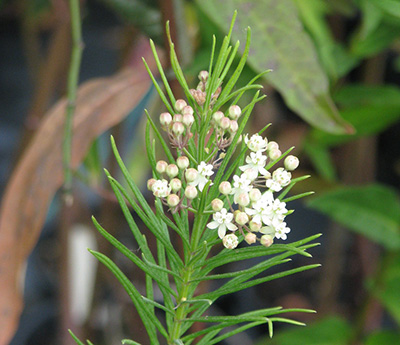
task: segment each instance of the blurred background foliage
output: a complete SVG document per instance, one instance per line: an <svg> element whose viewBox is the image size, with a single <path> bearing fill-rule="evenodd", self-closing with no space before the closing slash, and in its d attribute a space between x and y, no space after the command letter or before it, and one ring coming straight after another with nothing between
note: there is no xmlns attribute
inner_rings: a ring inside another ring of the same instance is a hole
<svg viewBox="0 0 400 345"><path fill-rule="evenodd" d="M169 20L179 57L193 87L199 70L208 68L213 33L220 44L234 10L239 10L233 40L245 41L245 27L251 26L253 35L248 63L239 86L265 69L274 70L262 79L268 99L256 108L248 132L252 133L272 122L267 138L280 142L284 151L294 144L301 161L301 174L309 173L314 177L301 185L302 191L314 190L317 194L304 205L298 204L291 225L293 240L318 232L323 232L322 245L315 253L315 262L323 262L322 269L283 279L245 295L235 295L215 306L228 313L237 313L253 304L314 308L318 315L307 315L307 328L280 328L272 340L266 338L266 329L259 329L225 343L292 345L400 344L400 121L400 2L395 0L223 0L146 0L89 0L81 2L84 44L80 83L90 83L93 78L104 77L101 94L96 88L79 103L87 110L87 121L79 124L81 133L92 133L93 128L100 128L95 117L101 107L115 113L115 121L107 125L105 134L88 134L89 151L82 147L74 177L74 206L66 211L54 189L47 197L50 208L41 209L47 216L46 223L39 227L40 239L28 245L28 252L35 247L28 261L24 289L25 308L16 335L10 344L72 344L65 330L72 327L96 344L118 344L120 339L133 335L140 342L141 325L127 298L112 278L100 267L90 266L85 277L77 269L89 260L72 251L68 244L80 238L88 246L95 245L113 258L112 249L96 235L89 223L90 214L94 212L107 228L135 248L104 178L102 166L113 170L115 164L109 157L109 133L115 136L136 181L145 181L149 173L144 153L143 132L143 107L156 117L163 110L150 85L141 83L130 85L138 97L134 101L127 92L116 101L113 97L120 94L118 87L125 88L116 72L128 66L136 77L141 70L134 57L146 54L143 46L138 43L141 36L152 37L161 52L166 46L164 23ZM22 167L15 162L23 160L35 142L47 142L47 146L37 148L44 157L60 141L60 135L37 137L48 118L55 118L53 104L64 95L70 50L70 25L67 0L2 0L0 4L2 65L1 72L1 98L3 112L1 142L3 209L9 194L22 193L27 190L13 190L5 183L21 172ZM114 258L139 285L143 277L115 253ZM7 227L4 213L0 241L15 229ZM83 300L77 302L76 281L83 283ZM24 213L24 194L15 213ZM182 96L176 82L171 81L175 96ZM29 176L43 174L40 169L24 172ZM123 104L131 110L114 110L115 104ZM14 325L6 323L4 314L1 318L12 334ZM75 303L88 304L76 312ZM42 179L52 179L48 172ZM2 284L3 293L9 284ZM95 289L89 282L96 281Z"/></svg>

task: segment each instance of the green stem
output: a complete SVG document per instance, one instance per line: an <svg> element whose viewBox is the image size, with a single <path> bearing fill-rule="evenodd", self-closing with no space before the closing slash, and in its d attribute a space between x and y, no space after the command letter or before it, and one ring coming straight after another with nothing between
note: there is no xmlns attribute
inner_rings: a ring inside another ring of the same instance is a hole
<svg viewBox="0 0 400 345"><path fill-rule="evenodd" d="M67 87L67 102L65 124L64 128L63 151L64 183L64 196L66 200L70 199L71 194L72 182L71 157L72 145L73 116L75 111L76 105L77 92L80 66L83 47L81 30L80 7L79 0L69 0L69 4L71 20L72 50L71 55L71 59L68 76Z"/></svg>

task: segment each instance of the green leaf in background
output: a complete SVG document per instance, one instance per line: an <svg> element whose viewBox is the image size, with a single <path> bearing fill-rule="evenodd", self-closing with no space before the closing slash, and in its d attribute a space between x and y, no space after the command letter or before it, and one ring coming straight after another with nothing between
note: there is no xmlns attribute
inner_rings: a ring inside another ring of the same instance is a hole
<svg viewBox="0 0 400 345"><path fill-rule="evenodd" d="M343 320L337 317L329 317L309 325L305 328L299 328L280 333L274 336L274 338L269 340L264 339L256 345L297 345L301 344L312 345L340 345L347 344L351 335L351 327Z"/></svg>
<svg viewBox="0 0 400 345"><path fill-rule="evenodd" d="M312 164L319 175L328 181L336 181L336 170L330 153L329 148L323 145L319 145L311 140L306 140L304 143L303 148L306 153L310 159Z"/></svg>
<svg viewBox="0 0 400 345"><path fill-rule="evenodd" d="M364 39L377 29L383 18L383 14L382 10L375 5L372 1L368 0L360 0L360 8L362 11L362 21L361 26L358 33L360 39Z"/></svg>
<svg viewBox="0 0 400 345"><path fill-rule="evenodd" d="M334 96L336 103L344 109L341 112L342 116L353 125L356 130L356 135L332 135L316 129L311 130L310 140L321 145L328 146L332 146L345 143L359 137L376 134L384 130L396 122L400 120L400 88L393 85L372 86L364 85L348 85L337 92Z"/></svg>
<svg viewBox="0 0 400 345"><path fill-rule="evenodd" d="M400 202L396 193L389 188L381 185L370 185L361 187L344 187L333 190L312 199L308 204L308 206L325 214L339 223L377 243L384 245L388 249L400 249Z"/></svg>
<svg viewBox="0 0 400 345"><path fill-rule="evenodd" d="M244 41L245 37L244 28L251 25L253 37L248 63L255 71L259 72L272 68L275 72L268 74L267 79L283 96L287 105L297 113L306 121L314 126L331 133L352 133L352 127L341 118L330 97L328 79L320 66L314 46L310 38L303 28L298 16L298 12L293 0L282 0L278 1L268 0L251 2L238 0L215 1L209 0L197 0L198 7L225 31L233 13L237 8L238 12L237 20L232 37L233 41L239 40Z"/></svg>
<svg viewBox="0 0 400 345"><path fill-rule="evenodd" d="M334 40L333 35L326 19L326 16L330 10L328 3L322 0L294 0L297 6L304 26L310 34L315 43L321 62L325 70L331 79L334 81L348 73L358 62L356 58L347 53L346 49L339 43Z"/></svg>
<svg viewBox="0 0 400 345"><path fill-rule="evenodd" d="M368 0L372 3L377 7L378 7L385 12L390 15L393 16L400 18L400 2L396 0Z"/></svg>
<svg viewBox="0 0 400 345"><path fill-rule="evenodd" d="M365 345L375 345L392 344L396 344L398 343L400 338L400 334L392 331L379 331L369 336L365 343Z"/></svg>
<svg viewBox="0 0 400 345"><path fill-rule="evenodd" d="M400 260L400 256L397 252L397 255L393 257L391 262L385 269L383 276L379 285L373 293L377 297L400 326ZM380 344L397 344L397 342L383 342Z"/></svg>

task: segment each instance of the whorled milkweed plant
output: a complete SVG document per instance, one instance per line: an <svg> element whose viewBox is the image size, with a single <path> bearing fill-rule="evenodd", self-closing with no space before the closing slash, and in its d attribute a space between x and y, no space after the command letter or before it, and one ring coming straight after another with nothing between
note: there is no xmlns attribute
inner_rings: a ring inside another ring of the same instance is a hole
<svg viewBox="0 0 400 345"><path fill-rule="evenodd" d="M265 308L236 315L208 316L207 311L218 298L268 281L313 268L319 265L310 265L265 275L269 268L286 263L296 254L311 256L306 250L317 245L311 242L317 235L289 244L274 244L274 239L285 240L290 231L284 218L294 212L286 207L288 202L310 194L306 193L289 197L286 195L294 185L309 176L292 179L291 173L299 164L298 159L290 154L292 148L282 154L276 142L270 141L262 135L268 126L254 134L243 134L244 129L255 104L265 97L258 91L262 86L253 83L264 73L257 76L244 87L235 90L235 85L245 64L250 42L250 28L247 29L247 40L244 52L238 64L227 79L240 43L230 46L230 40L234 19L229 32L224 39L219 53L215 55L215 37L208 71L199 72L200 81L196 89L189 88L177 59L169 34L171 65L187 99L175 99L166 78L153 43L151 44L166 93L160 87L148 68L149 73L166 108L159 118L159 127L147 113L146 141L147 153L154 175L148 182L148 187L155 197L155 212L131 178L112 139L113 151L129 188L125 188L106 172L109 180L140 250L140 254L131 250L112 236L93 218L95 226L106 239L146 274L146 290L144 294L137 289L112 260L99 252L91 251L94 256L110 269L129 295L146 329L151 344L183 344L212 345L254 326L265 324L271 337L274 322L303 324L278 315L292 311L313 312L302 309ZM213 270L228 264L259 257L259 263L239 271L213 275ZM204 292L197 289L203 281L220 279L224 282L216 290ZM150 140L151 130L164 152L165 160L157 160L155 152L155 141ZM142 233L134 221L130 206L151 232ZM244 92L256 92L248 105L239 108L238 104ZM157 247L156 254L150 250L146 238L155 235ZM171 242L171 232L176 232L181 242L179 251ZM156 302L153 296L156 284L163 295L163 303ZM190 332L195 322L208 323L202 330ZM139 344L132 340L122 340L122 344ZM71 332L76 342L84 344Z"/></svg>

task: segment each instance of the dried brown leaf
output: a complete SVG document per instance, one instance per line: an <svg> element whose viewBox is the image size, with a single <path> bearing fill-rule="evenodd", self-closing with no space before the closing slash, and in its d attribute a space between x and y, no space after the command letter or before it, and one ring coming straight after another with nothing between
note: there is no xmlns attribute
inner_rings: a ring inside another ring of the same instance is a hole
<svg viewBox="0 0 400 345"><path fill-rule="evenodd" d="M21 268L37 241L46 217L49 205L56 192L61 186L63 182L62 146L66 99L61 99L48 111L35 135L25 151L14 171L4 194L0 211L0 345L8 344L16 329L22 308L22 296L18 282L21 275ZM148 61L152 61L150 48L147 42L140 42L135 50L135 57L130 68L110 77L97 79L86 82L79 88L73 127L72 160L71 165L75 169L81 164L93 140L106 130L123 120L138 103L149 89L151 81L141 61L141 55Z"/></svg>

